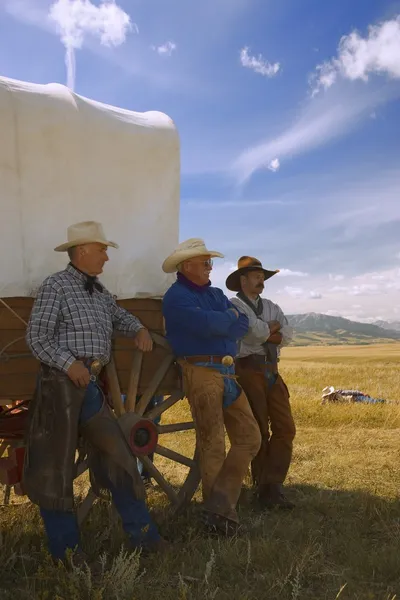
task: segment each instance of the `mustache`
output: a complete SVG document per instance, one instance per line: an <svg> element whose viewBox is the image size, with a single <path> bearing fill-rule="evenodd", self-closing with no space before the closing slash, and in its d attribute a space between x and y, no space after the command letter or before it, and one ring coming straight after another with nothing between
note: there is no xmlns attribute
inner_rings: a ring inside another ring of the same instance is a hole
<svg viewBox="0 0 400 600"><path fill-rule="evenodd" d="M258 288L262 289L264 288L264 284L262 283L260 283L256 285L257 290Z"/></svg>

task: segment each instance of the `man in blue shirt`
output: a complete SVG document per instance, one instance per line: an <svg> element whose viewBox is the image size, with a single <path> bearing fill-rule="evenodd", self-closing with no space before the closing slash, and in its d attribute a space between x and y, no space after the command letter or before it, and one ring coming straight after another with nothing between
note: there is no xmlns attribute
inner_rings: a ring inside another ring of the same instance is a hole
<svg viewBox="0 0 400 600"><path fill-rule="evenodd" d="M252 459L257 455L261 441L260 431L252 412L246 396L236 381L234 363L238 342L247 332L249 324L248 316L238 312L220 289L211 286L210 277L213 257L224 257L220 253L208 250L202 239L192 238L180 244L177 248L163 263L163 270L168 273L177 272L177 280L169 289L163 299L163 311L167 338L181 366L185 393L189 401L195 425L201 475L206 524L215 530L233 534L237 531L238 521L236 506L240 494L242 483ZM232 447L226 457L224 424Z"/></svg>

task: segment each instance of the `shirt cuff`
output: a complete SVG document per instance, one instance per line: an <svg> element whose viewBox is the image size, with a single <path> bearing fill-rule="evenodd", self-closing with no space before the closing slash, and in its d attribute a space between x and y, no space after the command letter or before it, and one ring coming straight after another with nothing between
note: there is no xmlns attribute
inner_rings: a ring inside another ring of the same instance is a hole
<svg viewBox="0 0 400 600"><path fill-rule="evenodd" d="M72 364L76 361L75 357L69 353L65 352L63 352L55 361L58 368L62 370L63 372L67 373Z"/></svg>

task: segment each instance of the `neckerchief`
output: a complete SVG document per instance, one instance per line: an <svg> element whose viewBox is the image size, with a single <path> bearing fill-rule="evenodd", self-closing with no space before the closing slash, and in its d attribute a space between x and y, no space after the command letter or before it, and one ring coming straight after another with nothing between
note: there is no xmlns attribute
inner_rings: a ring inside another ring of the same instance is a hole
<svg viewBox="0 0 400 600"><path fill-rule="evenodd" d="M70 266L72 267L84 277L85 279L84 287L85 291L88 291L90 295L92 295L94 291L94 289L98 290L101 293L103 293L103 288L102 284L98 281L96 276L91 276L77 268L76 266L71 263L70 262Z"/></svg>

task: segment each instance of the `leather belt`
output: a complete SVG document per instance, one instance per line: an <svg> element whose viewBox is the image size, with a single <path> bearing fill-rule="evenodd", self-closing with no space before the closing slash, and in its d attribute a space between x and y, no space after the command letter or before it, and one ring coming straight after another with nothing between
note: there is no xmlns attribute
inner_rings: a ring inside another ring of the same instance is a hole
<svg viewBox="0 0 400 600"><path fill-rule="evenodd" d="M225 364L232 364L235 362L231 356L226 356L204 355L193 355L189 356L183 356L182 359L192 364L195 363L204 363Z"/></svg>
<svg viewBox="0 0 400 600"><path fill-rule="evenodd" d="M91 381L95 381L98 376L99 376L105 365L98 359L92 358L86 358L82 357L84 358L77 358L77 360L83 362L84 365L89 369L91 376Z"/></svg>
<svg viewBox="0 0 400 600"><path fill-rule="evenodd" d="M242 367L263 367L271 371L276 374L278 373L278 367L277 363L272 363L268 360L267 356L263 355L252 354L245 357L237 358L235 362Z"/></svg>

